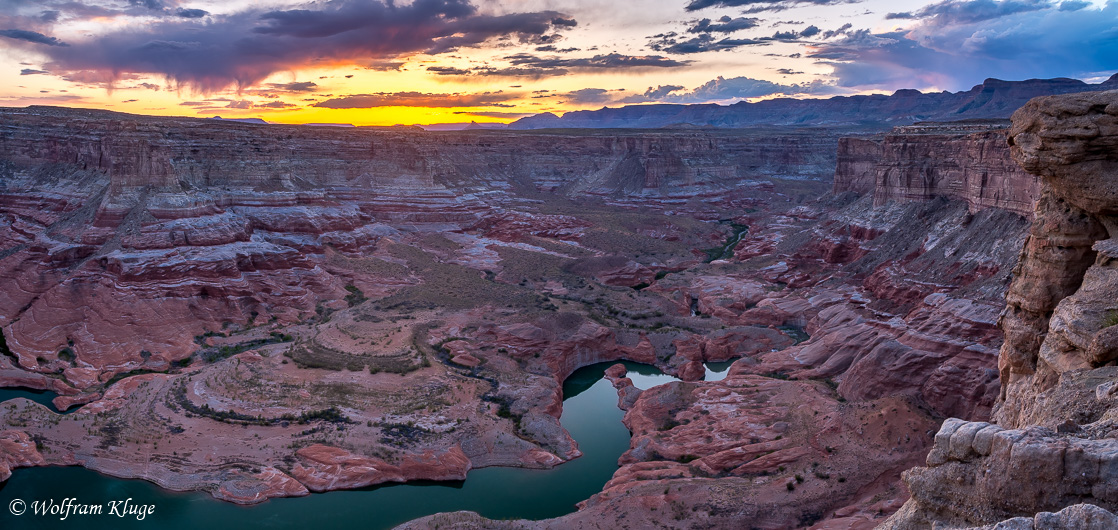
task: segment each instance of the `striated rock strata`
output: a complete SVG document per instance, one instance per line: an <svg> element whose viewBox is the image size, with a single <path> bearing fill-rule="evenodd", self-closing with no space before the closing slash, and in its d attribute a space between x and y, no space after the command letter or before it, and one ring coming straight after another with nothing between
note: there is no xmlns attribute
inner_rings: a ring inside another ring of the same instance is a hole
<svg viewBox="0 0 1118 530"><path fill-rule="evenodd" d="M200 335L267 321L291 324L343 306L347 286L384 294L420 280L389 267L392 257L352 271L337 262L372 253L378 246L416 232L473 232L486 238L457 238L476 250L453 260L475 265L485 255L481 269L498 272L490 240L514 245L539 237L571 242L583 237L591 223L568 216L514 211L534 194L608 198L617 202L655 200L658 208L686 209L691 197L731 201L772 188L768 175L822 180L831 170L837 132L766 134L711 132L660 132L604 134L545 134L498 132L428 133L407 128L367 128L343 130L136 116L100 111L32 107L0 111L0 327L14 356L0 361L6 384L52 389L62 394L92 393L116 375L138 370L160 371L192 354ZM626 257L602 256L596 275L609 285L649 284L656 272Z"/></svg>
<svg viewBox="0 0 1118 530"><path fill-rule="evenodd" d="M1118 222L1118 186L1112 177L1118 173L1118 91L1037 98L1016 113L1008 136L1013 155L1023 168L1043 180L1034 221L1011 286L1001 324L1006 336L999 357L1001 390L992 425L952 420L942 426L925 466L905 473L913 497L887 526L897 528L930 527L934 525L1040 528L1063 521L1080 521L1066 527L1111 527L1118 504L1118 470L1113 462L1118 454L1118 403L1115 396L1118 353L1118 306L1118 244L1114 238ZM1065 512L1080 503L1098 505L1091 513Z"/></svg>
<svg viewBox="0 0 1118 530"><path fill-rule="evenodd" d="M982 187L954 187L956 194L911 193L889 179L889 201L847 192L822 196L834 171L835 130L469 133L433 134L403 128L335 130L206 122L36 108L11 112L0 132L10 158L0 169L3 208L0 307L6 344L0 363L2 383L54 390L56 406L81 406L65 416L21 398L0 406L0 423L43 444L42 462L20 457L12 465L78 464L115 476L150 480L172 490L201 490L240 503L411 479L458 479L483 466L553 467L583 454L561 423L564 379L584 365L623 359L652 365L684 381L639 391L618 367L608 371L633 436L610 483L574 513L539 525L615 527L666 522L681 527L870 527L884 520L908 499L899 474L923 459L944 416L987 422L999 392L997 319L1029 223L1005 201L967 200ZM703 381L704 362L736 360L723 381ZM958 167L992 167L980 148Z"/></svg>
<svg viewBox="0 0 1118 530"><path fill-rule="evenodd" d="M966 201L973 211L993 207L1032 216L1033 204L1038 196L1039 178L1026 172L1012 159L1006 140L1004 128L1009 122L955 122L922 124L894 128L892 132L878 137L840 139L834 189L836 193L851 191L873 195L876 206L892 201L905 202L924 201L937 196Z"/></svg>

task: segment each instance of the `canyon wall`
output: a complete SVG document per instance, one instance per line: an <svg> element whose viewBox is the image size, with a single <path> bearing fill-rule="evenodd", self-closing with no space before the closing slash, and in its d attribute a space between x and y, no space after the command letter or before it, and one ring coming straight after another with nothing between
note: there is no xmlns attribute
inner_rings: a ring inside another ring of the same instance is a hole
<svg viewBox="0 0 1118 530"><path fill-rule="evenodd" d="M1027 216L1032 215L1033 205L1038 195L1039 179L1020 168L1011 157L1004 128L1008 123L983 121L978 122L930 123L895 128L889 133L880 136L844 138L839 141L834 192L850 191L873 195L875 205L882 205L890 201L904 202L925 201L933 197L942 196L967 202L972 211L993 207L1011 211Z"/></svg>
<svg viewBox="0 0 1118 530"><path fill-rule="evenodd" d="M1118 106L1118 91L1037 98L1015 113L1008 135L1014 159L1042 182L1034 221L1011 285L1000 324L1006 336L999 357L1001 392L993 417L995 424L951 420L943 424L924 468L915 468L904 475L913 497L888 525L894 528L915 528L945 525L956 527L988 525L1007 519L1027 522L1051 516L1051 511L1080 516L1062 527L1083 527L1090 520L1114 521L1113 515L1084 509L1060 512L1068 507L1083 503L1118 511L1118 386L1115 382L1118 356L1118 306L1118 242L1114 238L1118 224Z"/></svg>
<svg viewBox="0 0 1118 530"><path fill-rule="evenodd" d="M365 193L400 187L408 188L518 181L545 189L571 186L601 194L697 191L700 186L731 187L748 178L774 175L826 179L834 165L834 146L844 129L767 129L755 131L639 131L555 133L520 133L503 131L427 132L411 127L367 128L333 128L250 124L226 121L139 116L92 110L31 107L24 109L0 109L0 149L7 161L23 167L48 163L61 163L104 172L111 180L113 193L143 187L179 191L247 186L256 191L305 191L324 187L348 188Z"/></svg>

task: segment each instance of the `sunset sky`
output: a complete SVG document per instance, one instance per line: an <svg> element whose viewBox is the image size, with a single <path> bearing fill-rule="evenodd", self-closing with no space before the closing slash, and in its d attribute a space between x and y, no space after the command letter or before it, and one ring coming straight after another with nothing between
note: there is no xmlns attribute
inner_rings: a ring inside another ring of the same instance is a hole
<svg viewBox="0 0 1118 530"><path fill-rule="evenodd" d="M1118 1L983 0L930 2L911 0L389 0L303 2L279 0L0 0L0 106L44 104L100 108L143 114L261 118L284 123L324 122L375 125L507 121L533 114L656 102L720 103L779 96L819 97L907 89L963 91L987 78L1072 77L1098 83L1118 70Z"/></svg>

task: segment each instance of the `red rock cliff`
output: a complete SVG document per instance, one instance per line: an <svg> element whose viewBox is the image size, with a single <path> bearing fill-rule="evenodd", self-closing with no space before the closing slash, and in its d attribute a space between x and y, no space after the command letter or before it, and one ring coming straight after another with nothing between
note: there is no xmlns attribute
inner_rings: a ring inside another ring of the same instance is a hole
<svg viewBox="0 0 1118 530"><path fill-rule="evenodd" d="M873 195L875 206L891 201L903 202L924 201L938 195L967 202L972 212L993 206L1031 217L1034 203L1038 195L1038 177L1028 174L1013 161L1006 140L1005 131L997 128L999 123L980 122L961 124L954 123L917 125L897 128L890 133L879 137L840 138L834 184L834 192L854 192Z"/></svg>
<svg viewBox="0 0 1118 530"><path fill-rule="evenodd" d="M1115 528L1118 524L1118 473L1118 331L1115 302L1118 297L1118 244L1114 238L1118 215L1118 91L1035 98L1015 114L1009 134L1013 157L1023 168L1042 180L1035 218L1007 296L1007 306L1000 323L1006 337L999 356L1001 395L993 416L996 424L949 420L937 434L925 467L907 471L905 478L913 497L891 522L889 528L990 525L1008 519L997 527Z"/></svg>

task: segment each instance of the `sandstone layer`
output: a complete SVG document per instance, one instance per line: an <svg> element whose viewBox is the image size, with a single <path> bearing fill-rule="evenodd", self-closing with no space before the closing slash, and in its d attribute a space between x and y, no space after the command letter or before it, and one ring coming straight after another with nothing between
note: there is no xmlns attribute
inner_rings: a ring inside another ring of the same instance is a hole
<svg viewBox="0 0 1118 530"><path fill-rule="evenodd" d="M978 122L930 123L895 128L889 133L877 137L840 139L834 189L838 193L851 191L873 195L876 206L892 201L903 202L924 201L939 196L966 201L973 211L993 207L1016 212L1027 216L1032 215L1033 205L1038 195L1039 178L1024 171L1012 158L1006 141L1005 128L1009 122Z"/></svg>
<svg viewBox="0 0 1118 530"><path fill-rule="evenodd" d="M386 266L340 271L332 257L367 254L380 241L408 232L472 231L509 244L524 236L570 241L582 237L590 223L569 217L516 212L527 196L544 193L575 197L607 197L620 202L653 198L655 207L687 210L690 197L706 197L711 202L734 200L772 185L767 175L820 179L831 172L837 133L764 135L694 132L544 135L489 132L431 133L405 128L339 130L135 116L104 112L35 107L1 110L0 149L4 159L0 174L0 325L19 368L26 372L17 384L67 393L92 392L115 375L136 370L161 370L193 353L196 335L257 322L295 323L342 302L347 284L372 292L387 292L415 281L414 277L395 275ZM596 276L612 286L648 283L656 272L627 258ZM493 260L486 239L458 240L477 250L454 260ZM36 374L62 374L51 381L36 379ZM704 216L720 217L708 207Z"/></svg>
<svg viewBox="0 0 1118 530"><path fill-rule="evenodd" d="M1036 215L1007 296L1007 306L1000 321L1006 337L999 356L1001 391L991 424L949 420L938 433L926 466L905 473L913 497L888 525L897 528L998 525L1002 528L1031 528L1068 521L1068 527L1109 527L1118 508L1118 472L1111 463L1118 451L1115 390L1115 296L1118 292L1114 265L1118 250L1113 239L1118 201L1112 176L1118 173L1118 91L1036 98L1015 114L1008 134L1013 155L1023 168L1043 179ZM1072 506L1084 503L1097 506L1086 511Z"/></svg>

